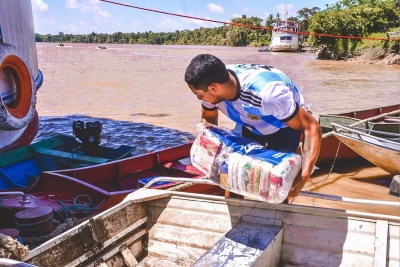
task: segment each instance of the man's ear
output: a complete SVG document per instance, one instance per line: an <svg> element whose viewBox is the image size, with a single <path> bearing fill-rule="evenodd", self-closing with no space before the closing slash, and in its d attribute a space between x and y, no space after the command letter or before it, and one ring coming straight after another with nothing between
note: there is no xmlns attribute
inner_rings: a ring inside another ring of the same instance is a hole
<svg viewBox="0 0 400 267"><path fill-rule="evenodd" d="M207 87L208 91L209 91L213 93L216 93L217 89L217 84L215 83L210 83L212 84L208 85L208 89Z"/></svg>

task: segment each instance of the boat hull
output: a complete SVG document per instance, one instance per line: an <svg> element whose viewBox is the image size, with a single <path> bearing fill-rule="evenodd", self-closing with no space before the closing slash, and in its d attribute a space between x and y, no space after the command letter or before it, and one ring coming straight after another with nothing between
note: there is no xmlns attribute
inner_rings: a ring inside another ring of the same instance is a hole
<svg viewBox="0 0 400 267"><path fill-rule="evenodd" d="M319 120L323 133L323 137L318 161L348 160L351 159L361 159L360 155L348 147L340 143L338 139L333 136L333 127L329 124L333 122L348 125L363 120L398 110L400 109L400 104L387 106L377 108L334 114L320 115ZM371 129L396 133L400 133L400 123L387 123L380 119L378 121L374 121L362 124L361 126Z"/></svg>
<svg viewBox="0 0 400 267"><path fill-rule="evenodd" d="M379 141L369 142L362 141L369 136L356 138L349 135L337 132L333 135L344 144L355 152L359 155L367 160L373 164L388 172L392 174L400 174L400 144L396 144L399 149L391 149L393 148L383 146Z"/></svg>
<svg viewBox="0 0 400 267"><path fill-rule="evenodd" d="M298 27L297 23L293 21L287 20L283 20L281 21L277 21L274 26L272 30L271 43L269 46L269 50L272 52L295 52L299 50L299 46Z"/></svg>
<svg viewBox="0 0 400 267"><path fill-rule="evenodd" d="M41 266L55 265L60 266L87 266L101 263L105 266L114 266L126 262L141 266L333 266L348 265L371 266L378 264L393 266L399 265L398 248L399 217L385 216L347 211L296 206L285 204L276 205L241 199L227 199L220 197L154 190L140 190L130 195L121 203L33 250L25 257L24 262Z"/></svg>

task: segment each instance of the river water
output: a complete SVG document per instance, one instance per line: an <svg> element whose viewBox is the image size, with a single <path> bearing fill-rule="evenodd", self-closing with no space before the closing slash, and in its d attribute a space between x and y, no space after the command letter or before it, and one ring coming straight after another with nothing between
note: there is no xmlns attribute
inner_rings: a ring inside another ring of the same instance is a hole
<svg viewBox="0 0 400 267"><path fill-rule="evenodd" d="M400 103L400 66L390 66L331 61L316 60L316 53L282 53L260 52L255 48L243 48L196 46L167 46L106 44L107 49L99 49L95 44L66 44L62 47L49 43L37 43L39 67L44 75L44 82L37 94L37 108L40 118L40 129L36 141L57 133L72 134L72 122L76 120L91 121L100 120L103 124L104 143L113 146L124 144L136 146L134 154L138 155L193 140L196 135L196 124L200 119L200 103L187 87L183 78L186 67L194 56L201 53L209 53L218 56L226 63L259 63L276 67L287 73L301 90L317 119L319 114L335 113L376 107ZM391 177L376 167L366 165L354 166L350 163L334 171L326 181L332 186L315 186L311 189L316 192L357 197L399 201L399 198L387 195ZM319 204L313 199L298 197L292 203L326 206L336 208L337 203ZM400 215L396 208L372 208L372 212L379 212ZM316 172L313 180L324 180L331 166ZM346 190L352 182L360 181L361 190ZM221 115L220 126L232 127L233 123ZM371 211L370 207L365 211Z"/></svg>

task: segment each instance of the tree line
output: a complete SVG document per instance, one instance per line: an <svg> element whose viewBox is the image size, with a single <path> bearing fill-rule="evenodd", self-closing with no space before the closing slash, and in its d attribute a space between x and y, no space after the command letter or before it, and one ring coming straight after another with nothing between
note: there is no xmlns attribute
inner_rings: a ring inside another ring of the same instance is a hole
<svg viewBox="0 0 400 267"><path fill-rule="evenodd" d="M323 10L317 7L301 9L297 12L297 16L288 18L297 22L299 26L299 30L305 34L300 35L300 40L313 47L326 47L337 54L350 54L358 47L365 45L365 41L358 39L338 38L310 35L305 33L330 34L343 36L386 37L386 32L393 30L400 26L400 0L341 0L334 4L328 6ZM268 45L271 40L271 29L276 21L283 18L279 13L275 15L270 15L264 20L260 18L244 16L230 19L231 23L244 25L246 26L237 26L229 24L213 28L200 28L193 30L184 30L172 32L164 32L156 33L151 31L132 33L117 32L112 34L99 33L81 34L77 35L60 33L56 35L46 34L36 34L36 42L43 42L69 43L128 44L178 45L202 45L225 46L257 46ZM395 42L379 41L372 45L387 47L399 44Z"/></svg>

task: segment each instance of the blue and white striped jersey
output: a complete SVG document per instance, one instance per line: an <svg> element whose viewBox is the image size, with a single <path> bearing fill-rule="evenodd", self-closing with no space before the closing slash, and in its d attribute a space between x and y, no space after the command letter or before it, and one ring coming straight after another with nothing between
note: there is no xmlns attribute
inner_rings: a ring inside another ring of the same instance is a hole
<svg viewBox="0 0 400 267"><path fill-rule="evenodd" d="M238 94L234 100L230 101L226 100L215 105L202 100L203 107L207 109L213 109L217 108L239 125L244 125L255 134L262 135L272 134L285 127L284 121L290 120L296 113L299 107L304 105L304 99L298 89L288 76L281 71L275 68L263 65L255 64L239 64L235 65L226 65L227 69L235 76L240 86Z"/></svg>

